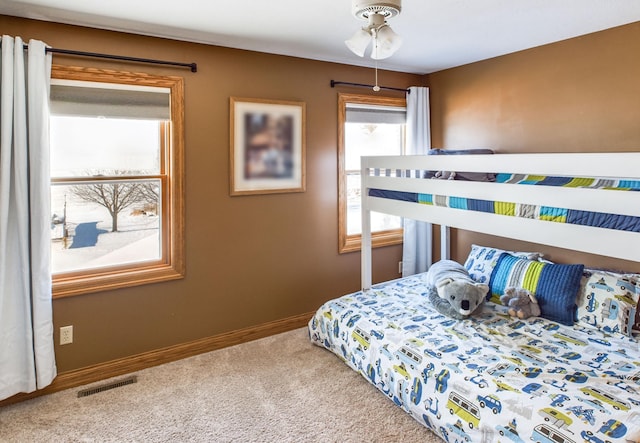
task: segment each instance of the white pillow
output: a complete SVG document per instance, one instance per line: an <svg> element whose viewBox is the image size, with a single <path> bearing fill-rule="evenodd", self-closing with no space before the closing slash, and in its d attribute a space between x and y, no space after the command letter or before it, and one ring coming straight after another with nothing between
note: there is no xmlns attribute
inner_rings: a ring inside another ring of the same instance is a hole
<svg viewBox="0 0 640 443"><path fill-rule="evenodd" d="M638 306L640 295L640 274L620 273L600 270L586 269L582 281L582 286L577 299L577 319L578 323L599 329L609 333L619 333L630 337L633 332L640 332L640 322L638 322Z"/></svg>

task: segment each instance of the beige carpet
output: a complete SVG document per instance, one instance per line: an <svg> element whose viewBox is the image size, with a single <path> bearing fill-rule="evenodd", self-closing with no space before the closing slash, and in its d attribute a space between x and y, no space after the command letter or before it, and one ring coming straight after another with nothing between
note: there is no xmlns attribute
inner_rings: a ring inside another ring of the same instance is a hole
<svg viewBox="0 0 640 443"><path fill-rule="evenodd" d="M439 438L417 422L330 352L309 343L306 327L289 332L137 372L139 382L77 399L78 388L0 408L0 442L225 442L440 442ZM104 385L100 382L83 388Z"/></svg>

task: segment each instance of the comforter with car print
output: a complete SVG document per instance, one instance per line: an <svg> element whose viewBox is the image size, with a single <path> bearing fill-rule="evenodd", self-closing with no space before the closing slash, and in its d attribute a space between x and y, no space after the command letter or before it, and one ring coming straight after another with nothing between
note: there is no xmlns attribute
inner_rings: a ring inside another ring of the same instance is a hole
<svg viewBox="0 0 640 443"><path fill-rule="evenodd" d="M330 350L374 385L400 407L447 442L540 442L567 443L590 442L640 442L640 342L633 338L606 334L598 330L576 325L569 327L540 318L520 320L509 317L502 306L487 302L468 319L461 321L442 316L429 305L422 274L378 285L366 292L358 292L329 301L320 307L309 323L310 338L316 344Z"/></svg>

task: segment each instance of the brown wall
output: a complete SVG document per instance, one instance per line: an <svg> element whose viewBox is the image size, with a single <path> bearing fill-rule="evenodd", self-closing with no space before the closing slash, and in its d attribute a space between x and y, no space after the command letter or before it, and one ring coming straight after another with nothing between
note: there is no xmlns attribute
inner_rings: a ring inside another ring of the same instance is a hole
<svg viewBox="0 0 640 443"><path fill-rule="evenodd" d="M487 147L499 152L573 152L640 151L640 21L632 24L436 73L430 75L433 146L451 149ZM640 271L640 264L568 251L467 232L457 232L452 247L452 256L463 261L472 243L522 250L540 250L553 260L636 271Z"/></svg>
<svg viewBox="0 0 640 443"><path fill-rule="evenodd" d="M113 69L184 76L185 80L186 176L186 278L182 280L54 300L54 324L56 335L60 326L73 324L75 343L56 348L57 369L62 372L313 311L326 300L359 289L359 253L338 254L337 219L337 90L330 87L330 79L371 84L373 70L344 65L48 23L0 16L2 33L43 40L52 47L198 63L198 72L144 65L95 61L89 59L54 56L54 64L108 67ZM306 193L229 197L229 100L230 96L301 101L306 102ZM397 246L377 249L374 256L374 281L396 278L401 249ZM381 71L381 84L402 88L421 84L422 76ZM367 94L366 89L348 91Z"/></svg>
<svg viewBox="0 0 640 443"><path fill-rule="evenodd" d="M66 371L313 311L325 300L359 289L359 253L337 254L337 90L328 87L330 79L367 83L372 82L372 70L343 65L0 16L0 27L5 34L40 39L54 47L198 63L198 73L144 65L105 62L56 56L55 63L184 76L186 99L186 249L187 277L183 280L54 300L54 328L74 324L75 343L55 349L59 372ZM381 84L398 87L429 83L431 87L433 147L451 148L491 147L499 152L603 151L640 151L640 24L634 24L425 76L388 72L381 73ZM229 197L229 100L231 96L305 101L307 108L307 192L295 194ZM551 248L460 232L454 237L453 258L464 259L472 242L522 249L541 249L556 261L580 261L639 271L637 263L627 263ZM374 281L396 278L401 252L399 246L376 250ZM369 93L363 89L345 92Z"/></svg>

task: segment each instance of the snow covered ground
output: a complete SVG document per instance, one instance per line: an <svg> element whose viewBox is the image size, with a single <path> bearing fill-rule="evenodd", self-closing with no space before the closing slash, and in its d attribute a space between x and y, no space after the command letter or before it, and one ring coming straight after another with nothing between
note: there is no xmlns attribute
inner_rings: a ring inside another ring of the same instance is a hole
<svg viewBox="0 0 640 443"><path fill-rule="evenodd" d="M124 210L119 216L118 223L118 232L111 232L111 218L106 209L102 207L85 203L74 207L80 209L73 212L67 210L67 225L69 236L66 243L61 239L62 225L58 224L52 226L52 239L51 248L53 273L68 272L99 267L118 265L142 261L156 260L160 259L159 217L155 215L134 215L135 211L131 209ZM98 231L97 243L93 246L72 248L74 229L78 224L96 222L96 227Z"/></svg>

